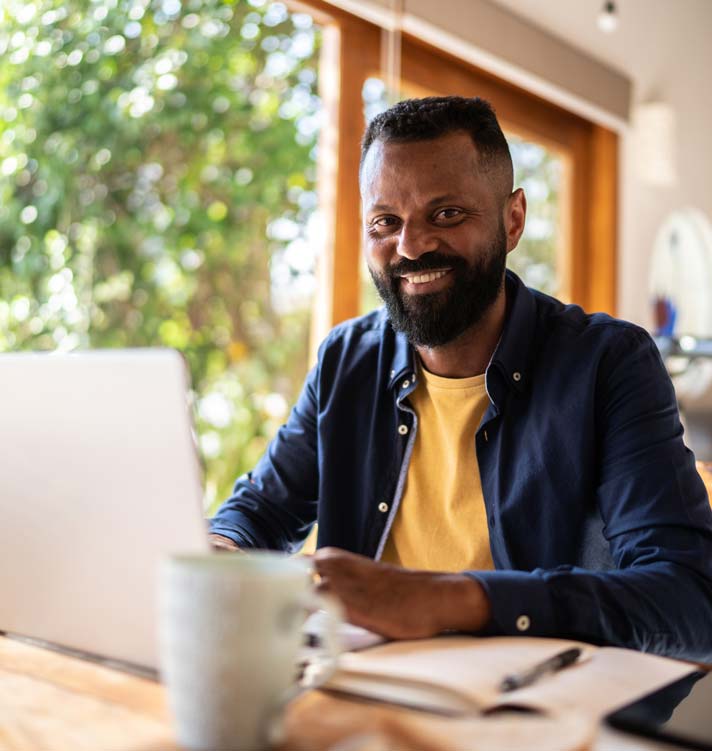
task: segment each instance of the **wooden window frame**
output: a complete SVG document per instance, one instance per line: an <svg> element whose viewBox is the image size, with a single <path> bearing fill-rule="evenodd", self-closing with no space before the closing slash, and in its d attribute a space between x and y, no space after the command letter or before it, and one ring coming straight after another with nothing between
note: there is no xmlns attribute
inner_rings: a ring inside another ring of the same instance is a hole
<svg viewBox="0 0 712 751"><path fill-rule="evenodd" d="M492 103L505 130L541 143L563 156L570 193L564 197L562 223L566 252L562 253L563 297L590 311L616 312L618 192L618 135L612 131L587 120L422 41L404 34L402 40L401 76L407 91L425 95L433 93L483 97ZM320 0L302 0L296 6L312 14L323 29L320 88L325 114L320 140L318 174L321 211L323 215L325 245L318 269L319 280L311 340L318 343L333 325L359 314L361 275L361 229L358 175L360 140L365 126L361 88L367 78L380 75L381 28Z"/></svg>

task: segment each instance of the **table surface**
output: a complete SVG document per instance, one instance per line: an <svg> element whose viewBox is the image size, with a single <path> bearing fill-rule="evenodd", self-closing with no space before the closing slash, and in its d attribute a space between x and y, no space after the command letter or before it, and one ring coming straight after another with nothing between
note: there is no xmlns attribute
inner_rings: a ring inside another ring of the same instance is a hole
<svg viewBox="0 0 712 751"><path fill-rule="evenodd" d="M0 637L0 751L98 751L177 751L163 688L158 682L6 637ZM291 705L286 718L286 738L279 751L382 751L402 748L411 751L440 751L436 739L447 733L448 739L441 749L449 751L457 735L457 722L405 710L341 699L312 691ZM593 741L570 750L589 748L595 751L663 751L672 747L629 737L603 727L593 730ZM517 729L515 720L508 720L511 728Z"/></svg>

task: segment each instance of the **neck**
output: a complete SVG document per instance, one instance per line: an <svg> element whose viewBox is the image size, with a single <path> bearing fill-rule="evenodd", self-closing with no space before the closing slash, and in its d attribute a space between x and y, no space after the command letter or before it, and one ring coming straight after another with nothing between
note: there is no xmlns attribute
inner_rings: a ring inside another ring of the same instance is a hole
<svg viewBox="0 0 712 751"><path fill-rule="evenodd" d="M456 339L444 345L432 348L420 346L415 347L425 368L433 374L449 378L462 378L479 375L484 373L500 338L504 323L506 311L506 295L504 287L495 302L480 321L468 329Z"/></svg>

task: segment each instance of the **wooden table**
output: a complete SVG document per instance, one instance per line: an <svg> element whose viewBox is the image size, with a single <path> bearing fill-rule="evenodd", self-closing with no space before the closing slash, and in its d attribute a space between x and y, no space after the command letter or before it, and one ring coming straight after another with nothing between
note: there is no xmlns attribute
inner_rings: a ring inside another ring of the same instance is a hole
<svg viewBox="0 0 712 751"><path fill-rule="evenodd" d="M174 741L162 687L159 683L7 638L0 637L0 750L7 751L142 751L172 751L178 748Z"/></svg>
<svg viewBox="0 0 712 751"><path fill-rule="evenodd" d="M162 687L159 683L12 639L0 637L0 751L177 751ZM339 699L313 691L291 706L286 718L286 738L278 751L316 751L320 749L335 751L452 751L459 730L468 730L472 739L472 728L450 724L460 722L431 717L425 714ZM590 748L594 751L661 751L670 747L627 737L601 727L589 744L577 745L576 749Z"/></svg>

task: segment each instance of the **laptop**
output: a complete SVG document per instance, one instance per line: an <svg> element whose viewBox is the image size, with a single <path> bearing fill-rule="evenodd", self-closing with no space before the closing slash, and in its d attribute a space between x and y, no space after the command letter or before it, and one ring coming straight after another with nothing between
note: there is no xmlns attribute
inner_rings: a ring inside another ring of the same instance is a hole
<svg viewBox="0 0 712 751"><path fill-rule="evenodd" d="M157 669L156 606L157 577L160 559L173 552L207 552L209 547L202 505L201 477L187 396L189 381L183 359L173 350L147 349L54 354L0 354L0 630L140 668Z"/></svg>

